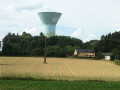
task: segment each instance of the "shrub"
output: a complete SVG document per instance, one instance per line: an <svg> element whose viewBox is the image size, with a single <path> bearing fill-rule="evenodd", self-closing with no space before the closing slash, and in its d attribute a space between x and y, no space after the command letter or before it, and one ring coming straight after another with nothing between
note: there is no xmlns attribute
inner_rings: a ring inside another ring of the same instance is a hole
<svg viewBox="0 0 120 90"><path fill-rule="evenodd" d="M103 59L105 57L103 56L101 51L98 51L96 54L96 59Z"/></svg>

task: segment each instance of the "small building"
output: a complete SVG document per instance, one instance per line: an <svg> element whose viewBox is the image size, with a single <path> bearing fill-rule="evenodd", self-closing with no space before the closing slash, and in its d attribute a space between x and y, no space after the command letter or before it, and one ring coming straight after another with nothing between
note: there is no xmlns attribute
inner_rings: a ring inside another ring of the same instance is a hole
<svg viewBox="0 0 120 90"><path fill-rule="evenodd" d="M94 49L75 49L74 54L74 56L83 57L95 57L95 53Z"/></svg>
<svg viewBox="0 0 120 90"><path fill-rule="evenodd" d="M102 53L103 57L104 55L105 60L109 60L108 61L112 58L109 57L113 54L110 52L106 52L108 53Z"/></svg>

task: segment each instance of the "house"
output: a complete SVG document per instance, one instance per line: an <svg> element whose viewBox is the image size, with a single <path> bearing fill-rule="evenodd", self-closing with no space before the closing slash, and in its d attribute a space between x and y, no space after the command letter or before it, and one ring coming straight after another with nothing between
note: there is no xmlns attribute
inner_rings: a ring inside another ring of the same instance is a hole
<svg viewBox="0 0 120 90"><path fill-rule="evenodd" d="M109 57L113 54L110 52L106 52L108 53L102 53L103 57L104 55L105 60L109 60L108 61L112 58Z"/></svg>
<svg viewBox="0 0 120 90"><path fill-rule="evenodd" d="M74 54L74 56L83 57L95 57L95 53L94 49L75 49Z"/></svg>

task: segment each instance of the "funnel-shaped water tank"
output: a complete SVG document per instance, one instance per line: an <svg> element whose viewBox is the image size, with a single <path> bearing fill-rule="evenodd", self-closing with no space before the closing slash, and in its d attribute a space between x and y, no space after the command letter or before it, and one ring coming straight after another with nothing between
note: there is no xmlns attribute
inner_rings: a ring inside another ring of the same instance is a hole
<svg viewBox="0 0 120 90"><path fill-rule="evenodd" d="M50 37L55 35L55 31L56 25L61 15L61 13L55 12L39 12L38 14L40 18L44 28L43 32L45 36Z"/></svg>

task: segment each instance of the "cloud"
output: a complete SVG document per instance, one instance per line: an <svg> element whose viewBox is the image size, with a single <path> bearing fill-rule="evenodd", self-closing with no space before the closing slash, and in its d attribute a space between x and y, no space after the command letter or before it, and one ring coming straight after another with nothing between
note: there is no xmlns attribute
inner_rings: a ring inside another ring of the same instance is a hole
<svg viewBox="0 0 120 90"><path fill-rule="evenodd" d="M56 35L64 35L66 33L64 31L60 30L56 30Z"/></svg>
<svg viewBox="0 0 120 90"><path fill-rule="evenodd" d="M36 27L31 27L33 28L25 28L24 31L33 35L39 35L40 33L39 29L38 31Z"/></svg>
<svg viewBox="0 0 120 90"><path fill-rule="evenodd" d="M95 39L96 39L96 38L95 34L90 33L83 31L79 28L73 32L70 36L73 37L78 38L84 41L84 42L89 41Z"/></svg>
<svg viewBox="0 0 120 90"><path fill-rule="evenodd" d="M81 29L78 28L78 29L74 31L71 35L73 37L80 37L82 34Z"/></svg>
<svg viewBox="0 0 120 90"><path fill-rule="evenodd" d="M42 1L38 1L38 3L33 3L25 4L17 6L14 7L17 12L20 12L25 10L30 11L37 10L41 12L46 12L44 11L48 12L46 11L51 12L55 11L54 7L53 6L49 4L49 5Z"/></svg>
<svg viewBox="0 0 120 90"><path fill-rule="evenodd" d="M17 34L22 35L23 32L25 32L29 33L33 36L38 35L42 32L43 32L42 26L41 28L39 27L25 27L27 28L22 28L24 29L17 31L19 30L14 30L10 33L14 33Z"/></svg>
<svg viewBox="0 0 120 90"><path fill-rule="evenodd" d="M115 30L118 32L120 32L120 29Z"/></svg>
<svg viewBox="0 0 120 90"><path fill-rule="evenodd" d="M1 42L4 36L3 34L0 34L0 40Z"/></svg>
<svg viewBox="0 0 120 90"><path fill-rule="evenodd" d="M61 31L57 31L58 35L71 35L72 32L72 36L76 37L77 34L78 33L83 33L81 34L80 34L81 37L77 36L78 38L82 39L81 38L85 41L89 40L89 38L92 38L97 37L97 39L99 34L99 39L101 34L106 34L110 32L113 32L119 28L120 24L119 25L120 15L119 9L120 11L120 4L119 6L120 1L118 0L0 0L0 12L1 10L0 17L0 34L1 32L4 36L5 35L9 32L21 32L25 30L28 30L30 33L29 28L32 32L32 30L35 30L34 33L39 34L37 33L41 31L41 28L42 26L40 20L37 13L43 11L55 11L63 13L57 25L59 27L63 26L64 27L69 27L76 28L73 30L57 29ZM84 32L83 30L74 32L74 30L79 27L84 28ZM85 36L83 34L87 35L87 37L83 37ZM68 3L69 1L69 5Z"/></svg>
<svg viewBox="0 0 120 90"><path fill-rule="evenodd" d="M21 11L27 10L30 11L35 10L41 8L43 8L43 4L41 3L36 5L31 5L25 6L27 5L23 6L15 7L16 11L20 12Z"/></svg>

